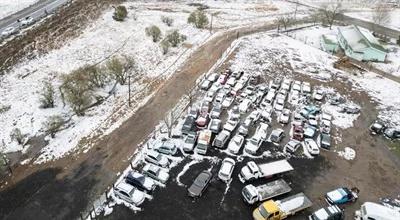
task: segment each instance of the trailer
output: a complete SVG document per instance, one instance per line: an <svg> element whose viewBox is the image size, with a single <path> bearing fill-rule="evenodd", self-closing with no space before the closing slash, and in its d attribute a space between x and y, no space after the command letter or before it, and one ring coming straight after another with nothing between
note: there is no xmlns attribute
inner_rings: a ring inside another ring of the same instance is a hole
<svg viewBox="0 0 400 220"><path fill-rule="evenodd" d="M298 193L298 194L291 196L281 200L276 201L272 200L269 200L263 203L257 208L253 212L253 220L281 220L286 218L296 213L312 206L312 203L308 197L303 193Z"/></svg>
<svg viewBox="0 0 400 220"><path fill-rule="evenodd" d="M257 187L251 184L248 185L243 188L242 193L243 198L245 202L249 204L253 204L257 202L262 201L273 198L277 196L285 194L291 191L292 190L291 188L286 181L282 179L279 179L274 181L258 186Z"/></svg>
<svg viewBox="0 0 400 220"><path fill-rule="evenodd" d="M250 161L243 167L242 168L240 173L239 174L239 178L241 182L244 182L262 178L262 177L269 178L278 174L279 174L291 171L294 169L288 162L287 160L280 160L272 162L263 164L259 164L257 165L254 161Z"/></svg>

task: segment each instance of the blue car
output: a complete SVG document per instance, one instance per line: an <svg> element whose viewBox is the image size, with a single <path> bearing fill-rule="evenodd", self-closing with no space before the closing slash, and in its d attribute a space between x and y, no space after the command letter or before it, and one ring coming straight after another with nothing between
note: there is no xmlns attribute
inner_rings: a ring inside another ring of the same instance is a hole
<svg viewBox="0 0 400 220"><path fill-rule="evenodd" d="M341 187L329 192L325 195L326 199L330 204L337 205L344 204L350 202L355 202L358 197L358 195L357 195L359 191L357 188L352 188L350 191L349 189L345 187Z"/></svg>

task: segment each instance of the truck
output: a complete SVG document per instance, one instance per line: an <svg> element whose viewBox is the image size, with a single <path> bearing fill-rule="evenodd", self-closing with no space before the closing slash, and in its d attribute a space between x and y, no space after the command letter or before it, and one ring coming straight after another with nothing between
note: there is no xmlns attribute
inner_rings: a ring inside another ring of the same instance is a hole
<svg viewBox="0 0 400 220"><path fill-rule="evenodd" d="M296 213L312 206L312 203L308 197L303 193L299 193L297 194L278 201L270 200L264 202L257 208L253 212L253 220L280 220L285 219L289 216L293 215Z"/></svg>
<svg viewBox="0 0 400 220"><path fill-rule="evenodd" d="M197 142L197 144L194 150L195 153L205 155L207 151L208 147L209 146L211 142L211 138L212 134L211 130L207 130L209 129L200 131Z"/></svg>
<svg viewBox="0 0 400 220"><path fill-rule="evenodd" d="M371 219L390 220L396 220L400 219L400 212L399 212L392 208L379 204L371 202L364 202L366 203L362 204L360 210L355 211L355 220L367 220Z"/></svg>
<svg viewBox="0 0 400 220"><path fill-rule="evenodd" d="M291 191L292 190L291 188L286 181L282 179L279 179L274 181L258 186L257 187L251 184L245 186L242 191L242 195L245 202L249 204L253 204L260 201L265 201L265 200L273 198L277 196L285 194Z"/></svg>
<svg viewBox="0 0 400 220"><path fill-rule="evenodd" d="M263 164L259 164L257 165L254 161L250 161L243 167L242 168L240 173L239 174L239 178L242 183L253 180L258 179L263 177L268 178L273 176L279 174L291 171L294 169L288 162L287 160L280 160L272 162Z"/></svg>

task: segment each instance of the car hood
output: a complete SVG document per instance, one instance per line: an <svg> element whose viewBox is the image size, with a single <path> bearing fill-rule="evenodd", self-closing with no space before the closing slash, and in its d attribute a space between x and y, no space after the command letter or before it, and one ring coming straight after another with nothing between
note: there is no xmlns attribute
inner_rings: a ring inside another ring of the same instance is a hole
<svg viewBox="0 0 400 220"><path fill-rule="evenodd" d="M194 184L193 184L189 187L188 192L191 194L189 195L195 196L199 196L201 194L202 188L201 188L198 186Z"/></svg>
<svg viewBox="0 0 400 220"><path fill-rule="evenodd" d="M169 162L167 157L162 157L162 158L159 162L160 165L164 166L168 165Z"/></svg>
<svg viewBox="0 0 400 220"><path fill-rule="evenodd" d="M169 178L169 174L166 172L159 172L158 177L162 182L164 182L168 180Z"/></svg>
<svg viewBox="0 0 400 220"><path fill-rule="evenodd" d="M131 196L132 201L137 205L139 205L144 201L145 197L144 193L138 190L135 190L133 194Z"/></svg>

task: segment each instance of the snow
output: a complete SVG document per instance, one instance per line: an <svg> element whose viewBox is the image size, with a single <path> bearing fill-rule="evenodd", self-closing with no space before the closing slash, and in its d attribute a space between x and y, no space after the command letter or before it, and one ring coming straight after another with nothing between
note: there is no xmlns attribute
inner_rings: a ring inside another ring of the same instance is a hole
<svg viewBox="0 0 400 220"><path fill-rule="evenodd" d="M341 108L342 107L338 106L331 105L328 103L326 103L321 106L322 111L332 115L333 118L332 123L336 126L340 128L344 129L348 128L353 127L353 122L357 119L360 114L352 114L342 113L340 112Z"/></svg>
<svg viewBox="0 0 400 220"><path fill-rule="evenodd" d="M400 9L393 9L392 11L388 12L386 12L390 14L390 19L389 21L384 23L383 26L387 26L386 27L398 30L400 30ZM373 17L374 13L373 10L369 10L368 9L364 10L361 10L345 13L345 15L367 21L373 22Z"/></svg>
<svg viewBox="0 0 400 220"><path fill-rule="evenodd" d="M340 157L346 158L344 159L348 160L354 160L356 155L356 154L355 150L349 147L345 147L344 151L339 151L338 154Z"/></svg>
<svg viewBox="0 0 400 220"><path fill-rule="evenodd" d="M292 199L279 204L279 205L281 209L282 210L287 213L292 210L294 210L302 206L304 202L304 197L302 196L300 196Z"/></svg>
<svg viewBox="0 0 400 220"><path fill-rule="evenodd" d="M192 160L192 161L186 164L185 165L180 173L177 175L176 180L177 184L180 186L186 187L186 185L181 182L180 179L192 165L196 164L201 162L203 160Z"/></svg>
<svg viewBox="0 0 400 220"><path fill-rule="evenodd" d="M15 13L28 7L34 4L40 0L1 0L0 3L0 19L4 18Z"/></svg>

